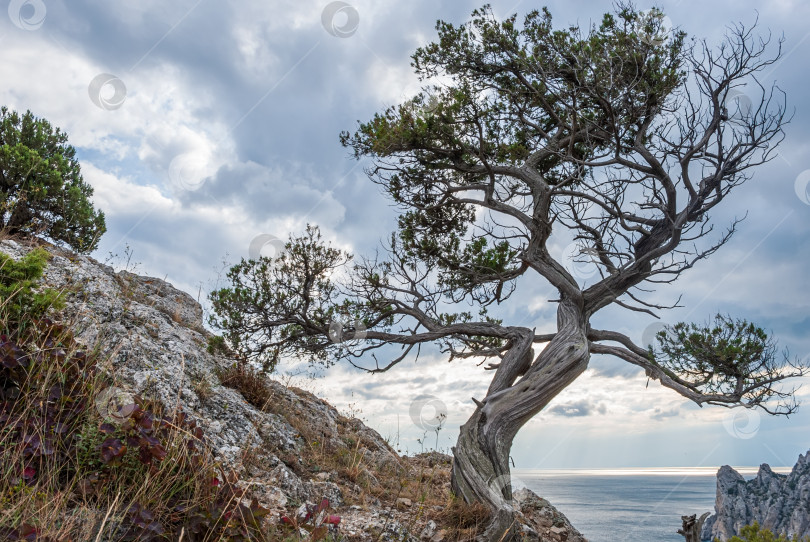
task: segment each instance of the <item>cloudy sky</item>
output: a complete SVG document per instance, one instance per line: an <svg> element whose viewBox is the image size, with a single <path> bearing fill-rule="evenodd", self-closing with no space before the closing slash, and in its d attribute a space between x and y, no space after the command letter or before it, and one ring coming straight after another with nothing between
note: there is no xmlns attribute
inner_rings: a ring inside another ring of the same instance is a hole
<svg viewBox="0 0 810 542"><path fill-rule="evenodd" d="M395 225L395 212L338 142L338 134L378 111L413 96L419 89L408 55L434 38L436 19L465 22L478 2L350 0L351 5L318 0L193 0L124 2L104 0L2 0L0 15L0 104L33 112L67 131L79 154L85 179L95 188L94 203L107 214L108 231L94 257L120 267L137 264L137 272L166 279L204 301L225 266L247 255L251 241L261 234L285 238L310 223L318 224L333 243L359 254L369 254ZM759 21L760 32L785 37L783 58L763 75L785 90L795 113L778 155L713 216L720 225L748 213L735 238L712 258L657 295L672 301L683 293L683 308L664 314L665 321L704 320L718 312L746 317L769 329L796 357L810 356L808 270L810 259L810 112L806 104L810 59L810 4L798 0L705 2L676 0L659 3L674 26L717 43L727 23ZM691 404L621 362L593 357L589 370L521 431L512 454L520 468L572 468L791 464L810 447L810 405L788 420ZM471 396L483 397L489 375L471 362L450 364L434 353L384 375L368 375L337 366L319 379L298 381L348 412L359 415L405 451L449 447L472 408ZM499 313L510 323L548 330L554 321L553 293L544 284L528 281ZM549 0L547 4L560 27L599 20L607 2ZM639 341L653 318L624 311L607 314L594 324L610 325ZM492 1L498 17L543 6L532 1ZM448 414L446 424L436 433L430 420L437 410ZM562 255L566 246L562 240L551 248ZM799 393L810 400L810 386Z"/></svg>

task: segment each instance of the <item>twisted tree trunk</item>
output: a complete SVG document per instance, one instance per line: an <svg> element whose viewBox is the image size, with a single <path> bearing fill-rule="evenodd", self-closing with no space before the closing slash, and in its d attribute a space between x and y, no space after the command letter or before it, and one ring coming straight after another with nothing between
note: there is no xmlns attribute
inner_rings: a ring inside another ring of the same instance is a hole
<svg viewBox="0 0 810 542"><path fill-rule="evenodd" d="M479 501L488 506L492 513L491 521L481 540L496 542L511 540L516 535L515 510L512 500L509 455L514 437L522 426L545 407L557 394L570 384L586 369L589 359L586 325L579 305L569 301L562 301L558 310L558 333L532 364L532 343L534 332L520 336L503 360L483 401L479 402L473 415L461 428L458 441L453 451L452 489L467 502Z"/></svg>

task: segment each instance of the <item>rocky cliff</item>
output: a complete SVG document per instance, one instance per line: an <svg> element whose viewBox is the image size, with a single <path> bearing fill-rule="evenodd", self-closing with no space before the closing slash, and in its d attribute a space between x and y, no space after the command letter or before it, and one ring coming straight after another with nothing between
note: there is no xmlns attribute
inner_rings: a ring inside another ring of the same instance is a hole
<svg viewBox="0 0 810 542"><path fill-rule="evenodd" d="M378 433L356 419L344 417L329 404L310 393L267 379L249 394L221 377L235 363L225 355L208 352L208 340L211 335L203 326L203 312L196 300L161 279L117 271L91 258L48 245L52 257L45 271L44 284L67 292L67 305L61 316L70 322L80 342L101 353L106 365L100 368L111 375L124 392L146 396L170 409L182 409L205 430L206 441L220 462L239 476L240 484L272 512L266 520L277 522L282 514L290 515L306 504L326 498L341 517L340 532L343 540L428 540L439 542L473 537L478 519L466 511L453 512L449 491L450 457L435 453L411 457L399 456ZM525 490L515 497L522 511L523 532L528 540L586 542L554 506ZM17 259L32 249L31 243L2 240L0 250Z"/></svg>
<svg viewBox="0 0 810 542"><path fill-rule="evenodd" d="M702 536L704 540L718 538L724 541L737 534L742 527L757 521L763 527L775 533L801 537L810 536L810 452L800 456L790 475L775 474L767 464L762 464L755 479L747 481L736 471L728 466L724 466L718 471L715 513L705 522Z"/></svg>

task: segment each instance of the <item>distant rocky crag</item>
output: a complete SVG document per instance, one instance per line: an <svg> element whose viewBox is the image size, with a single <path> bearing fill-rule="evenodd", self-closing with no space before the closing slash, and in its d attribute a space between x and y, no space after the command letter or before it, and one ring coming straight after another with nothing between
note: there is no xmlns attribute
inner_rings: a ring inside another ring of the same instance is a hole
<svg viewBox="0 0 810 542"><path fill-rule="evenodd" d="M341 540L452 542L475 531L448 512L451 457L434 452L414 457L400 456L378 433L356 419L343 416L333 407L311 393L267 379L260 404L221 379L223 371L233 366L234 360L207 347L212 334L203 327L203 309L193 297L160 279L113 269L89 257L51 246L45 247L53 255L44 273L43 284L67 291L67 304L63 312L79 341L100 351L107 362L101 369L112 374L124 390L154 399L169 409L182 409L205 430L206 441L218 460L238 475L241 484L270 511L267 521L278 522L280 516L327 497L332 512L341 516L339 529ZM523 539L544 542L588 542L552 504L525 489L515 494ZM18 260L32 249L32 243L3 239L0 250Z"/></svg>
<svg viewBox="0 0 810 542"><path fill-rule="evenodd" d="M717 538L724 541L737 534L743 526L758 522L760 526L776 534L786 534L788 538L810 536L810 450L808 453L800 456L791 473L786 475L776 473L766 464L762 464L755 478L747 482L739 473L729 466L722 466L718 472L715 512L705 523L702 533L702 540L713 540Z"/></svg>

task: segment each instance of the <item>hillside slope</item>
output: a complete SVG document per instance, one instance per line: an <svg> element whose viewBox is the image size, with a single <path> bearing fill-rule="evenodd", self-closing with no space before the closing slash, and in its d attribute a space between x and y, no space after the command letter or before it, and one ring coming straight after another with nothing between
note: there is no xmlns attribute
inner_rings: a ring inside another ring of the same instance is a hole
<svg viewBox="0 0 810 542"><path fill-rule="evenodd" d="M472 539L484 511L453 501L449 491L450 458L436 453L401 458L378 433L360 421L342 416L329 404L310 393L262 377L249 370L235 370L233 358L208 351L209 332L204 329L202 308L192 297L160 279L112 269L91 258L48 245L52 257L45 271L44 284L69 292L62 317L70 322L78 340L101 354L106 363L101 369L111 375L124 392L150 398L172 411L182 410L198 422L217 461L240 478L238 484L270 511L265 521L277 524L282 514L292 518L306 504L328 499L333 513L341 516L339 531L344 540L434 540ZM544 500L524 491L518 495L524 515L526 539L576 542L584 540L563 515ZM0 250L18 259L31 250L30 244L6 239L0 243Z"/></svg>

